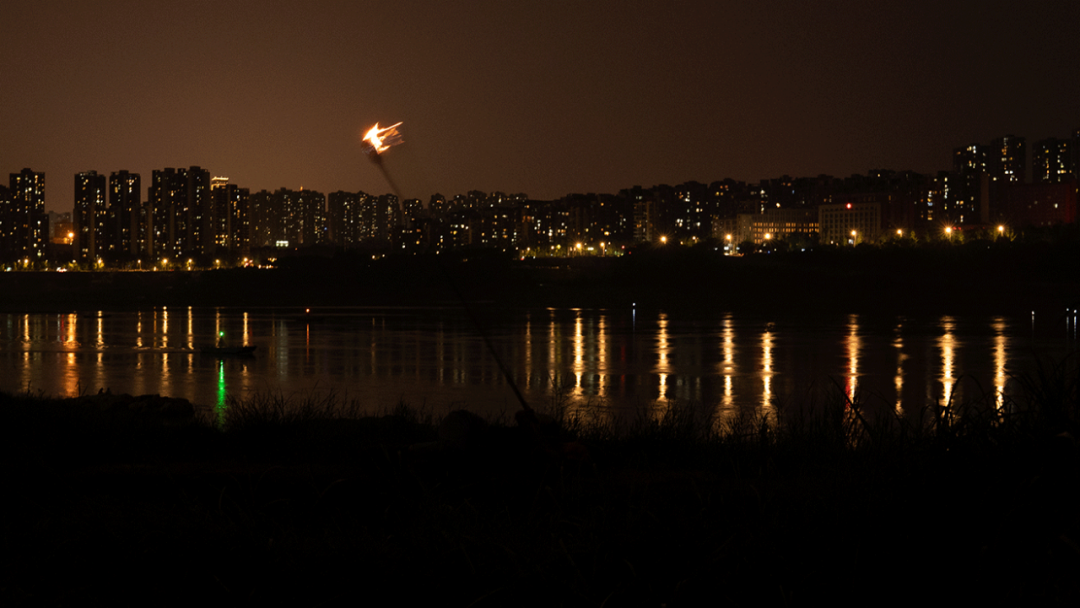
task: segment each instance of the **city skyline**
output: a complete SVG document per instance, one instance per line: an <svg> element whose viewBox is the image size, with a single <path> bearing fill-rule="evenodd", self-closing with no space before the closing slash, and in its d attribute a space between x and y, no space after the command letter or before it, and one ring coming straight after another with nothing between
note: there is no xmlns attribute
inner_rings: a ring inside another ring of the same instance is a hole
<svg viewBox="0 0 1080 608"><path fill-rule="evenodd" d="M1066 136L1077 121L1076 37L1067 27L1080 19L1076 3L1040 2L1017 9L1004 4L963 2L868 7L850 1L815 7L777 3L735 8L706 3L616 5L611 3L435 6L405 3L376 9L335 2L298 6L273 3L184 4L105 2L91 6L13 2L5 7L0 39L4 118L0 123L0 167L9 172L27 167L50 176L46 210L70 211L74 196L71 175L90 170L148 175L156 168L201 165L253 191L276 188L390 192L382 174L364 157L360 137L372 124L401 122L405 144L390 151L385 163L406 198L477 191L524 192L535 199L553 199L573 192L612 192L625 187L728 177L747 182L787 174L844 176L882 167L930 174L951 168L953 148L1013 133L1031 142Z"/></svg>

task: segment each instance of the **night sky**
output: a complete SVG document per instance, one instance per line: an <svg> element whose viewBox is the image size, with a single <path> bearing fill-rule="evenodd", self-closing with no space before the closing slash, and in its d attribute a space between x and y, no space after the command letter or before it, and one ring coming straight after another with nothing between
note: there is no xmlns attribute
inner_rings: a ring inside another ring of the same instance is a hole
<svg viewBox="0 0 1080 608"><path fill-rule="evenodd" d="M845 176L877 168L931 172L951 168L952 148L1012 133L1034 140L1068 136L1080 123L1080 1L1018 2L771 2L553 2L318 2L54 2L5 0L0 10L0 175L29 168L46 172L48 210L71 211L75 172L127 170L142 173L144 195L153 169L199 165L252 190L280 188L390 192L381 174L363 155L360 137L372 124L402 122L403 144L386 152L386 165L406 198L496 190L549 200L573 192L611 192L634 185L827 174Z"/></svg>

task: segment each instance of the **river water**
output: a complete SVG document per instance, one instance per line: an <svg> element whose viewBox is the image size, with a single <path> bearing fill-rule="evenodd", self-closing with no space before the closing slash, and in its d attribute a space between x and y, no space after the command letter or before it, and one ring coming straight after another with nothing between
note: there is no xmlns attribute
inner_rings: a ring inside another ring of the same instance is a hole
<svg viewBox="0 0 1080 608"><path fill-rule="evenodd" d="M1055 318L959 317L912 318L859 315L764 317L629 309L480 310L474 317L457 308L323 308L310 311L263 308L161 308L136 312L97 312L74 314L0 314L0 391L69 396L99 392L168 395L210 407L263 394L298 400L329 397L375 413L403 403L438 415L463 406L493 417L509 416L520 406L499 365L502 361L528 402L539 409L558 405L600 417L660 411L674 403L691 403L720 418L740 412L763 413L830 394L888 407L902 414L936 403L967 400L1000 405L1019 387L1014 376L1030 371L1038 358L1059 359L1076 345L1076 315ZM227 343L257 345L255 356L218 358L198 351L222 333Z"/></svg>

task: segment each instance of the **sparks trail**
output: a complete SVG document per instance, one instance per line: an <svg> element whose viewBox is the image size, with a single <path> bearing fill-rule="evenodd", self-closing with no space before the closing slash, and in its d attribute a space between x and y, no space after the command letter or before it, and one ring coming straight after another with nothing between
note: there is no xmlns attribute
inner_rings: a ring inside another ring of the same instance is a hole
<svg viewBox="0 0 1080 608"><path fill-rule="evenodd" d="M377 122L364 136L362 140L368 144L365 151L374 164L379 168L394 194L400 202L402 198L399 190L383 164L381 154L392 146L402 143L402 137L398 129L402 121L388 127L380 129Z"/></svg>

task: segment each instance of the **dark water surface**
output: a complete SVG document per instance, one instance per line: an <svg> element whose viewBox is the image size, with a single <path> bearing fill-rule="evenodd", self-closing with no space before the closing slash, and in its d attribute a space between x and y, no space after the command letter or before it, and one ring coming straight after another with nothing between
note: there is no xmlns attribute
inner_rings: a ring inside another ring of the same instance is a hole
<svg viewBox="0 0 1080 608"><path fill-rule="evenodd" d="M1030 370L1037 356L1060 357L1076 344L1076 316L1056 318L958 317L909 318L862 315L763 317L723 314L680 313L626 309L479 310L477 320L530 403L540 409L562 402L576 412L602 417L661 411L673 401L697 403L721 419L737 412L768 413L778 406L805 404L811 394L846 394L893 408L901 413L951 399L1001 403L1016 387L1015 374ZM403 403L441 413L461 406L492 415L510 415L519 406L477 326L466 313L457 308L323 308L305 312L265 308L167 308L134 312L99 312L84 314L0 314L0 390L70 396L110 389L113 393L156 394L186 398L199 405L214 406L262 393L298 398L334 395L339 401L353 400L372 413ZM220 331L228 342L257 345L254 358L220 358L198 352L200 346L213 344Z"/></svg>

